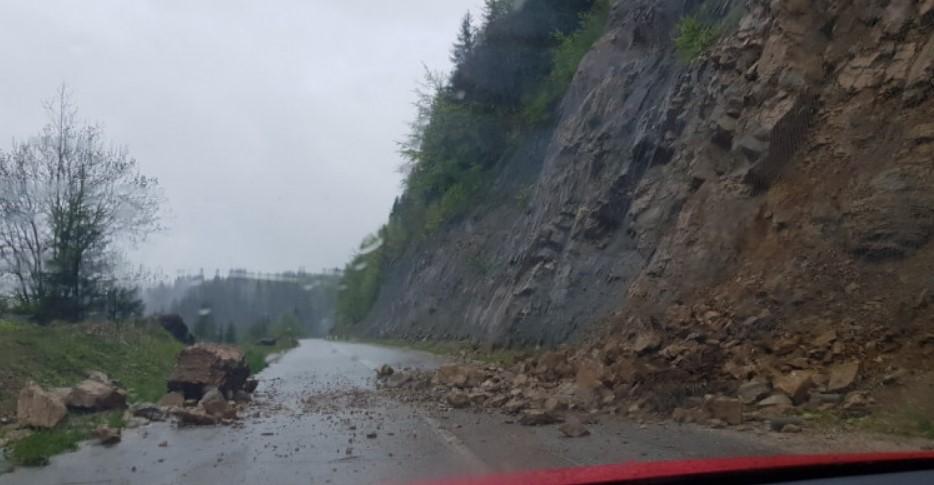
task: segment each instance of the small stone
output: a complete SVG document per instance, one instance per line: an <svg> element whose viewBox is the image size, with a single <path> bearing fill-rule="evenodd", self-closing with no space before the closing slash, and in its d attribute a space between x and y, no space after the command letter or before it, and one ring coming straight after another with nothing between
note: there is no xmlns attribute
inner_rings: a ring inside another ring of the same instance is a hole
<svg viewBox="0 0 934 485"><path fill-rule="evenodd" d="M378 434L375 432L371 432L366 434L366 438L370 439L374 439L377 438Z"/></svg>
<svg viewBox="0 0 934 485"><path fill-rule="evenodd" d="M93 435L98 441L99 444L106 446L113 446L121 441L121 433L119 429L109 428L111 427L103 426L95 429Z"/></svg>
<svg viewBox="0 0 934 485"><path fill-rule="evenodd" d="M591 433L588 430L580 419L574 416L572 416L567 418L565 422L559 426L559 431L565 436L571 438L577 438L587 436Z"/></svg>
<svg viewBox="0 0 934 485"><path fill-rule="evenodd" d="M467 393L456 389L451 391L446 395L445 399L448 404L452 407L456 409L465 408L470 404L470 399Z"/></svg>
<svg viewBox="0 0 934 485"><path fill-rule="evenodd" d="M860 361L854 361L836 366L830 369L830 377L828 385L828 390L833 391L839 391L844 390L851 386L856 381L860 368Z"/></svg>
<svg viewBox="0 0 934 485"><path fill-rule="evenodd" d="M394 374L395 370L391 366L387 364L383 364L380 368L378 368L376 372L378 378L383 379L381 378L386 378Z"/></svg>
<svg viewBox="0 0 934 485"><path fill-rule="evenodd" d="M527 426L535 426L553 424L559 421L553 414L551 414L544 410L536 409L531 409L523 412L523 413L519 420L519 424Z"/></svg>

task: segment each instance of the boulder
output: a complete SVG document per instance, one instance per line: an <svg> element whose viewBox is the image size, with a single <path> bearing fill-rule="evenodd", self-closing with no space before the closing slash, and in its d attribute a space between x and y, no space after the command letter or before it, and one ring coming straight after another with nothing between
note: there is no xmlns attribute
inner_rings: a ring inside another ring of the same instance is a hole
<svg viewBox="0 0 934 485"><path fill-rule="evenodd" d="M556 415L547 411L540 409L526 409L522 414L519 420L519 424L527 426L536 426L552 424L560 422Z"/></svg>
<svg viewBox="0 0 934 485"><path fill-rule="evenodd" d="M807 371L794 371L785 375L775 377L773 380L773 387L786 395L796 404L800 403L806 400L808 396L808 391L814 386L813 377L813 372Z"/></svg>
<svg viewBox="0 0 934 485"><path fill-rule="evenodd" d="M183 407L185 403L185 397L182 393L178 392L170 392L163 396L158 402L159 406L166 407Z"/></svg>
<svg viewBox="0 0 934 485"><path fill-rule="evenodd" d="M178 341L187 345L193 345L195 340L194 336L190 333L189 329L181 317L176 314L168 314L156 317L159 324Z"/></svg>
<svg viewBox="0 0 934 485"><path fill-rule="evenodd" d="M244 383L243 390L249 393L254 393L258 385L258 380L252 378L248 378Z"/></svg>
<svg viewBox="0 0 934 485"><path fill-rule="evenodd" d="M442 366L435 372L435 381L440 384L462 388L479 386L487 377L479 370L471 366L461 365L447 364Z"/></svg>
<svg viewBox="0 0 934 485"><path fill-rule="evenodd" d="M106 446L113 446L121 441L121 430L105 426L102 426L95 429L92 434L99 444Z"/></svg>
<svg viewBox="0 0 934 485"><path fill-rule="evenodd" d="M27 426L41 428L53 428L63 420L67 412L66 406L61 397L45 390L37 384L29 383L19 393L17 401L17 418L20 423Z"/></svg>
<svg viewBox="0 0 934 485"><path fill-rule="evenodd" d="M446 395L445 399L448 404L452 407L458 409L467 407L470 403L470 398L466 392L456 389L451 391Z"/></svg>
<svg viewBox="0 0 934 485"><path fill-rule="evenodd" d="M172 408L172 415L176 417L180 426L206 426L218 424L219 419L206 413L204 410L197 408L190 409L186 408Z"/></svg>
<svg viewBox="0 0 934 485"><path fill-rule="evenodd" d="M743 421L743 403L738 399L723 397L714 397L705 401L705 408L709 411L712 418L720 420L731 425L740 425Z"/></svg>
<svg viewBox="0 0 934 485"><path fill-rule="evenodd" d="M127 395L125 391L110 383L101 382L100 378L90 378L76 385L67 396L66 403L68 407L84 410L95 411L99 411L125 408L127 404Z"/></svg>
<svg viewBox="0 0 934 485"><path fill-rule="evenodd" d="M745 403L753 403L769 395L771 391L771 386L765 382L759 381L748 381L741 385L740 386L737 392L737 396Z"/></svg>
<svg viewBox="0 0 934 485"><path fill-rule="evenodd" d="M378 378L383 379L381 378L386 378L394 374L394 369L387 364L383 364L380 368L378 368L376 372Z"/></svg>
<svg viewBox="0 0 934 485"><path fill-rule="evenodd" d="M857 379L860 368L860 361L853 361L835 366L830 369L829 380L827 387L831 391L840 391L849 388Z"/></svg>
<svg viewBox="0 0 934 485"><path fill-rule="evenodd" d="M165 411L160 407L154 404L148 403L139 403L131 406L129 410L132 416L145 419L151 421L163 421L167 418Z"/></svg>
<svg viewBox="0 0 934 485"><path fill-rule="evenodd" d="M222 392L216 388L209 388L199 403L200 408L209 415L216 418L226 418L235 417L235 410L229 404Z"/></svg>
<svg viewBox="0 0 934 485"><path fill-rule="evenodd" d="M763 399L757 403L757 406L762 407L792 407L793 403L791 399L784 394L774 394L770 396Z"/></svg>
<svg viewBox="0 0 934 485"><path fill-rule="evenodd" d="M242 351L236 347L218 344L198 344L186 348L180 352L176 360L176 365L168 382L168 390L181 392L188 399L200 400L209 387L214 387L223 392L232 392L243 388L250 372Z"/></svg>

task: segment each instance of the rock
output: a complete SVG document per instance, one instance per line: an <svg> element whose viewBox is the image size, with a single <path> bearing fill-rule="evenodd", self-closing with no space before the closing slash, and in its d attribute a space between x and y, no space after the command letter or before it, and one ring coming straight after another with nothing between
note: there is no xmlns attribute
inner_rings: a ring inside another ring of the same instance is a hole
<svg viewBox="0 0 934 485"><path fill-rule="evenodd" d="M19 393L17 400L17 419L19 423L27 426L41 428L53 428L63 420L67 412L66 406L62 399L53 393L46 391L35 383L28 383Z"/></svg>
<svg viewBox="0 0 934 485"><path fill-rule="evenodd" d="M874 402L874 400L864 391L855 391L847 394L843 402L843 408L850 416L862 416L869 413L869 409Z"/></svg>
<svg viewBox="0 0 934 485"><path fill-rule="evenodd" d="M807 371L792 371L791 373L783 376L779 376L773 379L773 387L788 396L796 404L803 402L807 397L807 393L814 384L813 379L813 372Z"/></svg>
<svg viewBox="0 0 934 485"><path fill-rule="evenodd" d="M802 431L802 429L799 425L793 424L787 424L782 427L780 431L784 433L798 433Z"/></svg>
<svg viewBox="0 0 934 485"><path fill-rule="evenodd" d="M528 401L517 397L515 397L508 400L503 406L504 411L510 414L515 414L524 409L528 406Z"/></svg>
<svg viewBox="0 0 934 485"><path fill-rule="evenodd" d="M855 255L872 260L906 257L928 242L934 230L934 191L931 191L923 168L914 166L903 166L884 171L866 183L860 186L854 196L846 201L842 219L846 245Z"/></svg>
<svg viewBox="0 0 934 485"><path fill-rule="evenodd" d="M635 340L632 346L632 350L637 353L644 353L656 350L661 346L662 340L661 336L657 332L651 331L643 331L637 335Z"/></svg>
<svg viewBox="0 0 934 485"><path fill-rule="evenodd" d="M230 417L232 412L235 416L235 410L232 409L225 397L217 388L209 388L199 403L199 405L207 414L216 418L225 418Z"/></svg>
<svg viewBox="0 0 934 485"><path fill-rule="evenodd" d="M459 409L467 407L470 403L470 399L467 393L463 391L455 389L451 391L446 395L445 399L448 404L455 409Z"/></svg>
<svg viewBox="0 0 934 485"><path fill-rule="evenodd" d="M92 370L93 371L88 371L87 376L88 379L104 384L109 385L115 385L114 381L108 376L104 373L100 371Z"/></svg>
<svg viewBox="0 0 934 485"><path fill-rule="evenodd" d="M560 421L555 415L541 409L526 409L522 414L519 420L519 424L527 426L535 426L553 424Z"/></svg>
<svg viewBox="0 0 934 485"><path fill-rule="evenodd" d="M189 329L182 318L176 314L167 314L156 317L159 324L178 341L186 345L192 345L195 341L194 336L190 333Z"/></svg>
<svg viewBox="0 0 934 485"><path fill-rule="evenodd" d="M757 406L762 407L793 407L793 402L787 395L783 394L775 394L763 399L757 403Z"/></svg>
<svg viewBox="0 0 934 485"><path fill-rule="evenodd" d="M756 402L769 395L771 391L771 386L767 383L760 381L749 381L742 384L737 391L737 395L741 401L748 404Z"/></svg>
<svg viewBox="0 0 934 485"><path fill-rule="evenodd" d="M435 379L437 383L448 386L453 386L462 388L479 386L485 379L484 373L471 366L450 364L446 364L441 366L435 373Z"/></svg>
<svg viewBox="0 0 934 485"><path fill-rule="evenodd" d="M173 408L171 412L178 420L180 426L188 426L186 425L201 426L216 425L219 421L219 419L206 413L202 410L197 408L190 409L186 408Z"/></svg>
<svg viewBox="0 0 934 485"><path fill-rule="evenodd" d="M578 389L591 391L603 386L602 381L606 372L605 366L601 363L593 359L584 359L577 363L577 371L575 377L575 383Z"/></svg>
<svg viewBox="0 0 934 485"><path fill-rule="evenodd" d="M183 407L185 404L185 397L182 393L178 392L169 392L160 399L158 403L159 406L171 408L172 407Z"/></svg>
<svg viewBox="0 0 934 485"><path fill-rule="evenodd" d="M857 379L860 368L860 361L852 361L835 366L830 369L830 376L827 388L831 391L839 391L844 390L851 386Z"/></svg>
<svg viewBox="0 0 934 485"><path fill-rule="evenodd" d="M254 393L258 385L258 380L253 378L248 378L244 383L243 390L248 393Z"/></svg>
<svg viewBox="0 0 934 485"><path fill-rule="evenodd" d="M238 403L248 403L252 401L252 397L250 393L244 390L236 390L233 395L233 400Z"/></svg>
<svg viewBox="0 0 934 485"><path fill-rule="evenodd" d="M586 428L581 420L575 416L571 416L566 418L565 422L559 426L559 430L565 437L572 438L577 438L587 436L590 434L589 430Z"/></svg>
<svg viewBox="0 0 934 485"><path fill-rule="evenodd" d="M99 444L106 446L113 446L121 441L121 433L119 429L117 429L105 426L102 426L95 429L92 434Z"/></svg>
<svg viewBox="0 0 934 485"><path fill-rule="evenodd" d="M903 369L899 369L883 376L882 381L883 385L892 385L897 383L908 373Z"/></svg>
<svg viewBox="0 0 934 485"><path fill-rule="evenodd" d="M73 388L66 399L66 403L68 407L86 410L100 411L125 408L127 404L127 395L125 391L110 383L104 383L97 379L87 379Z"/></svg>
<svg viewBox="0 0 934 485"><path fill-rule="evenodd" d="M804 423L802 419L797 417L790 416L788 417L779 417L773 418L769 420L769 428L773 431L779 432L783 431L788 426L797 426L800 432L800 428Z"/></svg>
<svg viewBox="0 0 934 485"><path fill-rule="evenodd" d="M376 439L378 436L379 435L375 432L370 432L365 435L367 439Z"/></svg>
<svg viewBox="0 0 934 485"><path fill-rule="evenodd" d="M813 346L822 348L827 346L833 343L838 338L837 334L835 330L830 330L820 334L812 341Z"/></svg>
<svg viewBox="0 0 934 485"><path fill-rule="evenodd" d="M165 411L159 406L149 403L139 403L131 406L129 410L132 416L143 418L150 421L163 421L167 418Z"/></svg>
<svg viewBox="0 0 934 485"><path fill-rule="evenodd" d="M714 419L718 419L731 425L737 425L743 423L743 403L738 399L723 397L714 397L705 401L705 407Z"/></svg>
<svg viewBox="0 0 934 485"><path fill-rule="evenodd" d="M236 347L218 344L196 344L181 351L176 360L176 364L168 383L168 391L178 391L184 394L187 399L200 399L209 387L215 387L222 392L243 389L250 372L242 351Z"/></svg>
<svg viewBox="0 0 934 485"><path fill-rule="evenodd" d="M377 377L381 379L386 378L393 375L395 371L391 366L387 364L383 364L382 366L377 369L376 374L377 372Z"/></svg>

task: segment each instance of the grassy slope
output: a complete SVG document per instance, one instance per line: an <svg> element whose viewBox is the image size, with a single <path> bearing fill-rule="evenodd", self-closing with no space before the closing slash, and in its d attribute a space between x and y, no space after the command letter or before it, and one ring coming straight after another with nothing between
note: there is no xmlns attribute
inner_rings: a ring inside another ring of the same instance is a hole
<svg viewBox="0 0 934 485"><path fill-rule="evenodd" d="M126 325L121 326L97 324L65 325L44 327L0 321L0 415L15 416L15 402L18 391L27 380L33 380L47 387L67 386L75 384L86 377L86 370L99 370L118 380L127 388L131 401L155 401L164 394L166 381L174 365L175 357L183 346L160 328ZM90 415L70 415L63 424L54 429L35 433L10 445L9 455L13 463L24 465L39 465L45 463L49 456L73 449L96 426L104 423L120 426L122 412Z"/></svg>

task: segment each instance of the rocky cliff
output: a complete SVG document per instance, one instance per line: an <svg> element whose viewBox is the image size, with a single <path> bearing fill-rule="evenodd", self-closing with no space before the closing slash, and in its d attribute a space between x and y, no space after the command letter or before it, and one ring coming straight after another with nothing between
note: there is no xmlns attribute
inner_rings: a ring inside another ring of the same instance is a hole
<svg viewBox="0 0 934 485"><path fill-rule="evenodd" d="M934 225L934 35L934 0L805 0L762 1L620 0L613 6L606 34L585 57L561 106L558 124L518 150L494 185L499 197L409 250L389 266L375 306L360 327L365 335L472 340L498 344L555 344L586 334L588 329L607 329L624 339L705 335L709 343L727 348L764 338L770 346L784 335L833 330L852 336L839 352L873 354L900 346L898 335L924 335L934 316L928 304L934 265L934 245L928 244ZM677 21L704 5L723 30L718 42L690 63L679 56L672 39Z"/></svg>

